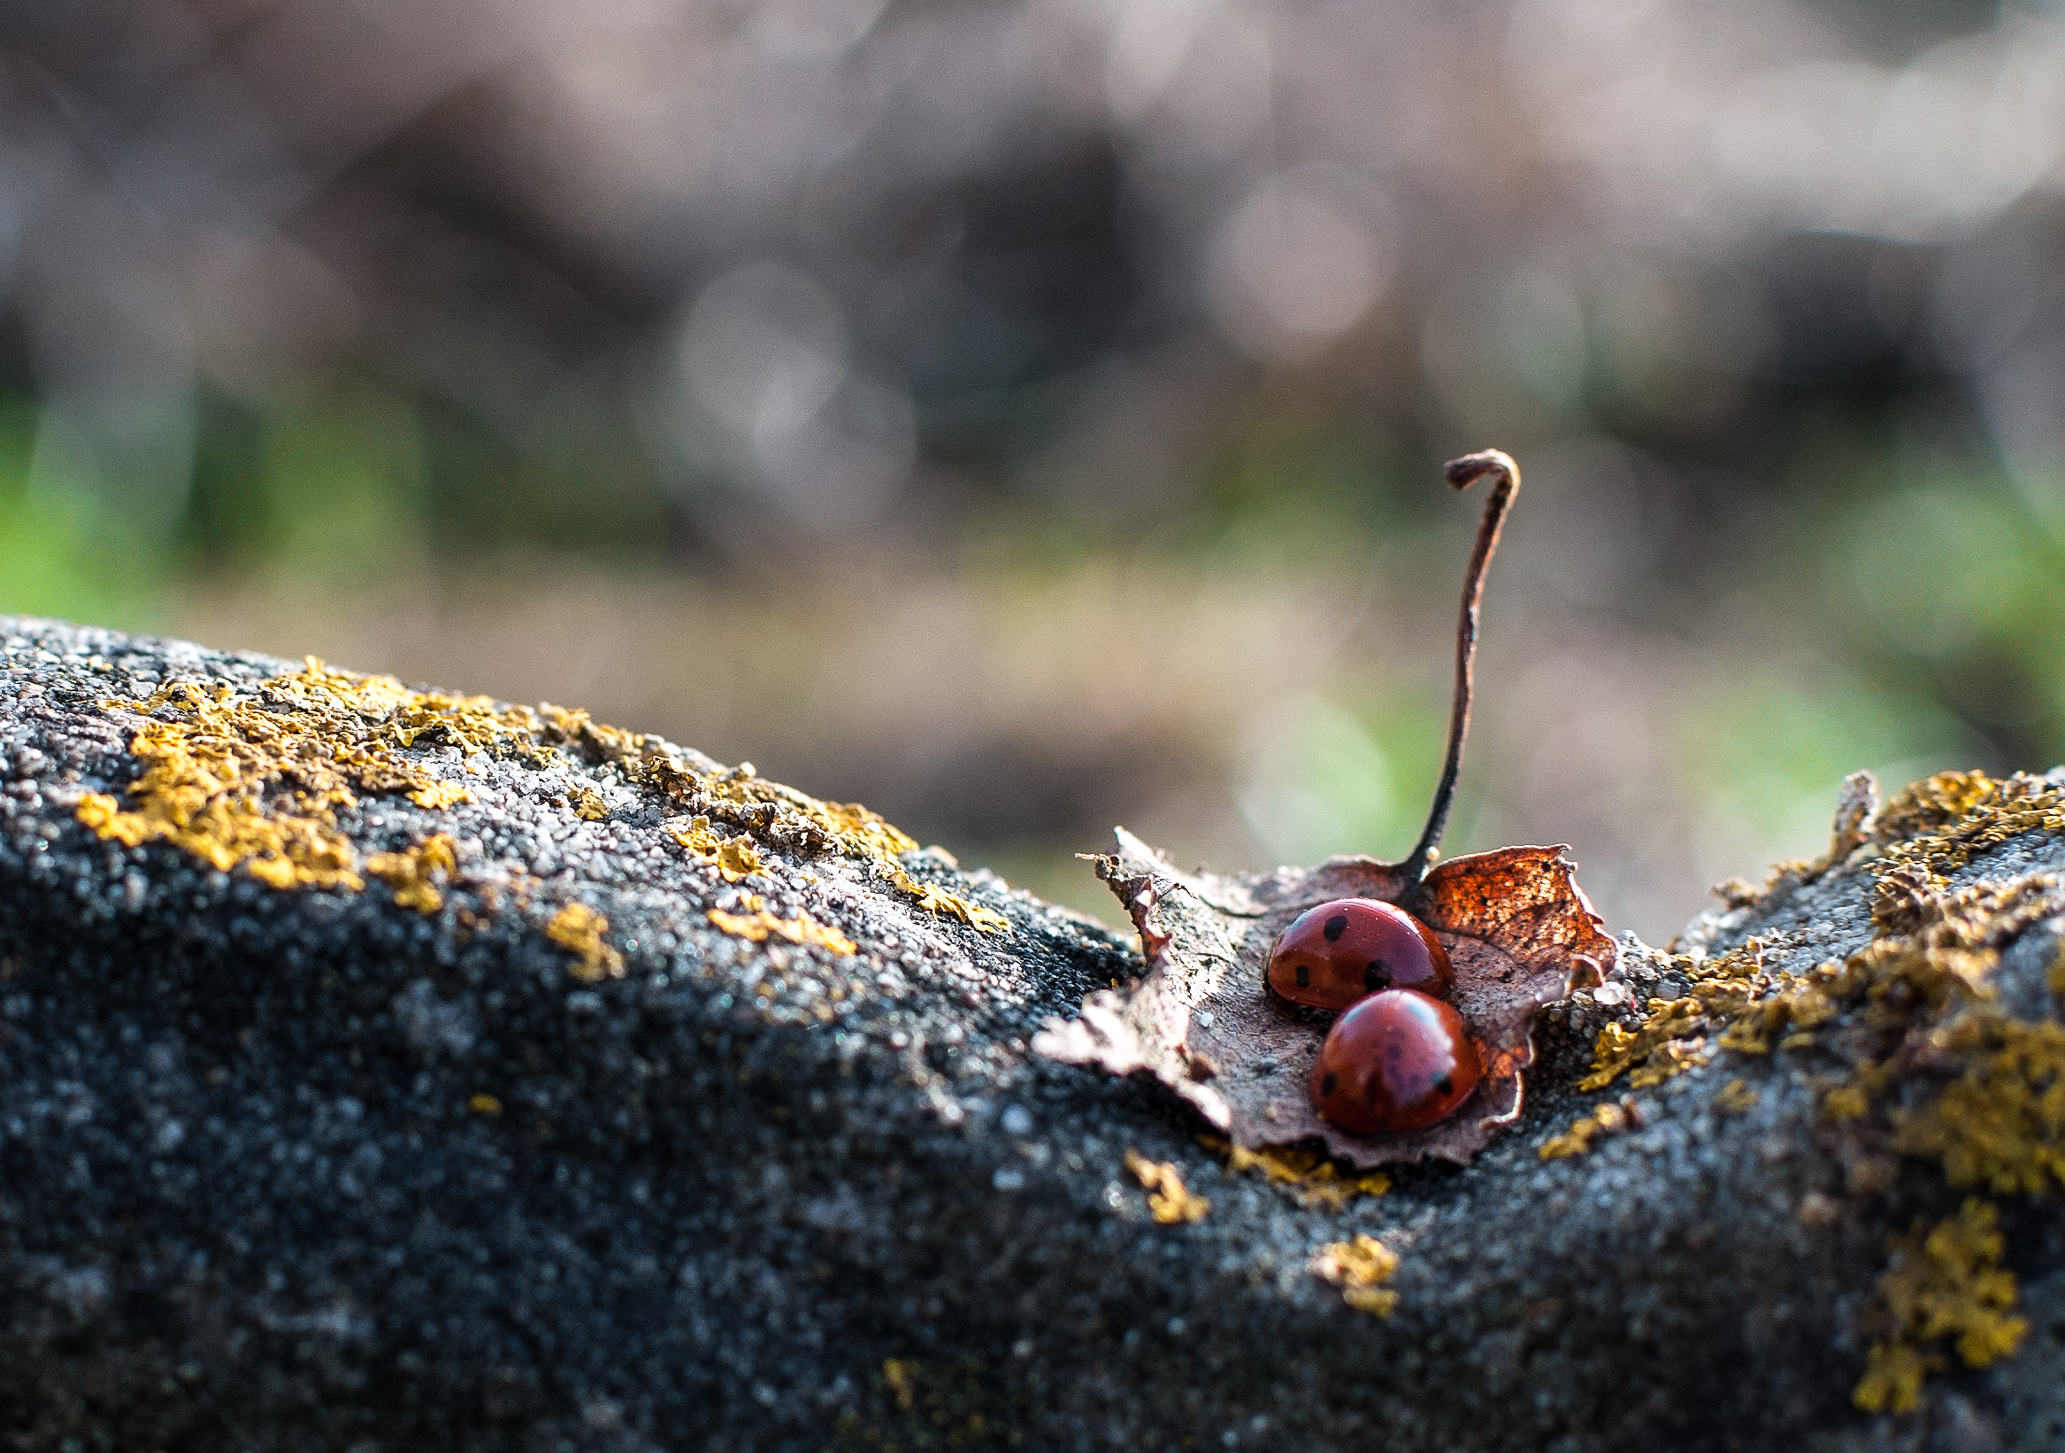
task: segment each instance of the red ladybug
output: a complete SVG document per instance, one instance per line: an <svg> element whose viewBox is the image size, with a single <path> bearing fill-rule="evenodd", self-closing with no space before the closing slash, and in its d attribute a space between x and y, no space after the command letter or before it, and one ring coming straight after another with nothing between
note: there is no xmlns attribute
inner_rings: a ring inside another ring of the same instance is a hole
<svg viewBox="0 0 2065 1453"><path fill-rule="evenodd" d="M1297 1005L1340 1011L1371 994L1394 987L1445 997L1455 981L1446 951L1425 926L1393 904L1372 899L1354 898L1326 902L1301 914L1275 942L1265 977L1270 989Z"/></svg>
<svg viewBox="0 0 2065 1453"><path fill-rule="evenodd" d="M1310 1078L1310 1095L1320 1117L1352 1135L1423 1129L1450 1115L1474 1090L1483 1072L1480 1056L1454 1007L1411 989L1392 989L1362 999L1339 1017L1325 1039Z"/></svg>

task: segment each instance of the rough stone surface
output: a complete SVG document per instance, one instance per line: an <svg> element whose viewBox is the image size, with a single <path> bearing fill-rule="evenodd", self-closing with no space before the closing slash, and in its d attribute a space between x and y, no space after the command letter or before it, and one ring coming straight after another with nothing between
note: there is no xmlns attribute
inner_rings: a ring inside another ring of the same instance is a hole
<svg viewBox="0 0 2065 1453"><path fill-rule="evenodd" d="M126 719L101 704L174 678L256 682L287 664L24 619L0 621L0 1437L23 1449L822 1449L826 1448L1971 1449L2057 1447L2065 1422L2065 1235L2049 1202L2003 1206L2032 1333L2015 1358L1933 1379L1917 1413L1871 1420L1849 1404L1864 1361L1857 1316L1928 1178L1911 1169L1912 1196L1850 1194L1816 1106L1824 1065L1810 1054L1728 1055L1631 1097L1639 1127L1574 1158L1542 1161L1538 1148L1600 1099L1573 1091L1609 1010L1587 993L1544 1015L1524 1116L1469 1167L1403 1170L1388 1194L1330 1209L1222 1165L1164 1091L1037 1059L1026 1045L1041 1024L1140 968L1131 944L935 854L907 854L907 871L1009 919L1007 935L936 917L838 854L775 854L741 885L668 843L661 809L597 760L472 760L473 803L431 810L370 793L337 824L366 853L451 833L461 869L434 914L397 905L387 889L277 889L159 842L124 848L77 820L83 792L120 793L137 775ZM1709 947L1790 929L1780 962L1804 968L1869 940L1868 870L1847 866L1698 926ZM1400 1253L1389 1319L1353 1310L1310 1270L1317 1250L1363 1231ZM747 890L839 931L856 952L742 941L707 916ZM625 974L584 983L544 927L554 907L578 899L606 914ZM1157 1224L1125 1155L1173 1163L1212 1209L1190 1224ZM2004 995L2044 1011L2058 923L2035 926L2003 958ZM1958 882L2065 866L2065 841L2035 833L1977 857ZM1672 991L1652 951L1625 940L1621 982L1638 997ZM574 776L611 800L599 822L568 805ZM444 776L468 769L452 747L411 749ZM1740 1077L1755 1101L1724 1114L1716 1090Z"/></svg>

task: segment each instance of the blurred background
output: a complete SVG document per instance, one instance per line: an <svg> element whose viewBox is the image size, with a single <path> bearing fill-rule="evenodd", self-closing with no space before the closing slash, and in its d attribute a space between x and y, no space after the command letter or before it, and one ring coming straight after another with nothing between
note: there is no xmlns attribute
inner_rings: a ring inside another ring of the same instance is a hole
<svg viewBox="0 0 2065 1453"><path fill-rule="evenodd" d="M0 18L0 606L335 662L519 700L571 702L889 818L1042 893L1118 918L1081 862L1121 821L1185 861L1245 869L1354 849L1401 856L1415 835L1441 750L1457 590L1481 500L1440 486L1441 460L1496 443L1527 473L1487 600L1477 722L1449 850L1567 840L1610 925L1668 939L1719 879L1820 850L1843 773L2046 767L2065 756L2065 24L2060 6L1943 0L539 0L41 0Z"/></svg>

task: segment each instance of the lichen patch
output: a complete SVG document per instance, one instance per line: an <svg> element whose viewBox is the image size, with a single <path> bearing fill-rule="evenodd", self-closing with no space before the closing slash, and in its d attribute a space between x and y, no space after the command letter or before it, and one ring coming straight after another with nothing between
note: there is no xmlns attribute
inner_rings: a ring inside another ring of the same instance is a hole
<svg viewBox="0 0 2065 1453"><path fill-rule="evenodd" d="M1713 1035L1732 1025L1745 1009L1776 990L1779 980L1764 970L1765 942L1754 939L1711 961L1673 955L1666 968L1689 980L1689 992L1678 998L1650 1001L1641 1020L1632 1026L1609 1021L1596 1037L1592 1070L1578 1082L1577 1089L1588 1092L1603 1089L1625 1074L1631 1089L1649 1088L1710 1059Z"/></svg>
<svg viewBox="0 0 2065 1453"><path fill-rule="evenodd" d="M1396 1273L1400 1258L1375 1237L1359 1233L1350 1240L1324 1245L1315 1255L1310 1265L1313 1275L1342 1289L1342 1300L1353 1309L1387 1319L1396 1308L1400 1294L1381 1285Z"/></svg>
<svg viewBox="0 0 2065 1453"><path fill-rule="evenodd" d="M1766 944L1753 939L1710 962L1675 956L1666 969L1689 983L1689 993L1648 1003L1639 1022L1607 1024L1595 1042L1593 1070L1579 1088L1599 1089L1623 1076L1637 1089L1724 1053L1758 1056L1815 1049L1836 1058L1844 1073L1820 1084L1820 1118L1844 1148L1854 1192L1890 1190L1897 1156L1932 1167L1947 1189L1996 1195L2054 1195L2065 1189L2065 1027L2055 1014L2020 1019L2002 1009L1993 981L2005 950L2036 925L2065 916L2065 877L2043 871L1951 890L1950 877L1982 854L2026 833L2065 831L2065 793L2047 779L2020 776L2004 781L1964 772L1936 774L1901 791L1874 816L1846 800L1828 859L1792 867L1804 875L1850 861L1871 871L1874 938L1855 953L1790 974L1765 967ZM1919 1221L1895 1246L1865 1318L1873 1339L1853 1400L1866 1411L1905 1411L1915 1405L1926 1377L1957 1359L1974 1368L2013 1353L2024 1332L1993 1202L1971 1193L1953 1216ZM1579 1153L1609 1128L1613 1106L1603 1106L1542 1147L1543 1157ZM1716 1096L1716 1109L1730 1110L1750 1093L1739 1079ZM2054 995L2065 996L2065 958L2048 976Z"/></svg>
<svg viewBox="0 0 2065 1453"><path fill-rule="evenodd" d="M1340 1212L1357 1198L1382 1196L1391 1189L1391 1178L1382 1171L1357 1171L1344 1168L1323 1152L1308 1146L1265 1146L1255 1150L1240 1146L1220 1135L1199 1135L1199 1142L1212 1152L1226 1157L1225 1166L1230 1174L1256 1173L1284 1189L1302 1206Z"/></svg>
<svg viewBox="0 0 2065 1453"><path fill-rule="evenodd" d="M1928 917L1931 901L1946 893L1949 876L1989 849L2031 832L2065 832L2065 791L2045 779L2021 774L2000 782L1976 772L1946 772L1919 781L1898 793L1881 813L1872 839L1881 849L1872 866L1875 877L1873 919L1882 928L1896 933L1911 930Z"/></svg>
<svg viewBox="0 0 2065 1453"><path fill-rule="evenodd" d="M773 851L808 857L833 853L865 862L875 876L931 914L951 917L982 932L1009 933L1010 923L1003 915L942 888L917 881L899 859L920 844L874 812L858 804L822 801L785 785L760 778L750 762L727 769L693 763L661 739L595 723L585 711L542 706L546 740L574 747L602 762L615 763L630 781L664 798L677 813L691 821L675 837L688 851L725 869L723 841L714 829L720 822L756 842L732 849L731 872L738 872L747 852Z"/></svg>
<svg viewBox="0 0 2065 1453"><path fill-rule="evenodd" d="M725 882L735 884L762 868L762 859L750 841L742 837L721 837L712 828L708 817L700 816L668 826L670 836L696 859L714 869Z"/></svg>
<svg viewBox="0 0 2065 1453"><path fill-rule="evenodd" d="M584 984L624 976L625 966L621 953L606 943L603 936L609 930L609 919L587 904L574 901L562 907L548 923L545 930L548 939L573 953L576 961L568 967L572 976Z"/></svg>
<svg viewBox="0 0 2065 1453"><path fill-rule="evenodd" d="M1623 1132L1633 1124L1633 1112L1625 1103L1606 1103L1598 1106L1575 1122L1563 1132L1543 1142L1537 1153L1541 1160L1570 1158L1587 1153L1598 1140Z"/></svg>
<svg viewBox="0 0 2065 1453"><path fill-rule="evenodd" d="M1979 1368L2014 1353L2029 1329L2026 1319L2013 1312L2017 1294L2016 1277L2000 1265L2004 1249L1994 1205L1970 1197L1956 1214L1932 1224L1918 1219L1908 1234L1894 1243L1890 1265L1879 1283L1876 1314L1887 1330L1868 1348L1866 1373L1852 1394L1855 1405L1868 1412L1905 1412L1915 1408L1926 1375L1948 1366L1948 1349L1969 1367Z"/></svg>
<svg viewBox="0 0 2065 1453"><path fill-rule="evenodd" d="M1135 1150L1128 1149L1125 1156L1126 1167L1148 1193L1148 1209L1155 1222L1162 1225L1177 1225L1193 1223L1203 1219L1210 1211L1211 1201L1188 1190L1176 1164L1152 1161Z"/></svg>
<svg viewBox="0 0 2065 1453"><path fill-rule="evenodd" d="M1714 1097L1714 1107L1717 1112L1726 1115L1745 1115L1754 1110L1760 1099L1759 1092L1738 1076L1728 1081Z"/></svg>
<svg viewBox="0 0 2065 1453"><path fill-rule="evenodd" d="M390 678L333 671L311 657L301 671L278 674L250 688L218 683L170 682L142 700L115 700L105 705L145 717L132 734L129 750L145 767L122 801L104 793L84 793L75 815L100 836L132 846L166 840L224 872L239 869L275 888L363 889L357 851L337 825L337 813L357 806L361 794L398 793L422 808L443 808L471 799L467 786L432 773L408 750L423 740L450 742L467 751L536 750L529 713L486 700L412 691Z"/></svg>
<svg viewBox="0 0 2065 1453"><path fill-rule="evenodd" d="M1962 1013L1931 1036L1926 1052L1940 1062L1961 1067L1961 1073L1918 1109L1894 1111L1893 1148L1906 1155L1937 1162L1954 1188L1982 1187L1997 1194L2041 1195L2065 1189L2065 1026L2053 1020L2032 1023L1983 1011Z"/></svg>
<svg viewBox="0 0 2065 1453"><path fill-rule="evenodd" d="M455 844L450 834L438 833L400 852L375 854L368 858L365 866L368 874L385 882L394 890L394 900L397 905L427 914L436 912L442 905L443 897L439 886L457 872Z"/></svg>
<svg viewBox="0 0 2065 1453"><path fill-rule="evenodd" d="M782 919L766 909L758 898L749 895L742 914L713 908L707 912L708 920L722 931L752 942L765 942L771 937L777 937L797 946L816 946L838 955L849 955L856 952L856 945L837 930L815 922L808 914L799 912L794 919Z"/></svg>
<svg viewBox="0 0 2065 1453"><path fill-rule="evenodd" d="M337 671L310 657L303 666L249 685L174 680L141 699L104 702L109 709L141 716L128 745L143 769L122 795L82 793L77 819L101 837L131 846L166 841L222 872L239 871L274 888L362 891L369 877L385 882L402 908L438 912L458 878L458 848L448 832L394 850L364 854L339 820L373 794L399 795L422 809L448 809L474 800L464 776L445 776L425 747L456 748L461 760L484 753L548 771L544 790L584 822L604 822L627 784L658 799L675 814L665 827L672 840L730 884L767 869L771 857L839 855L861 860L874 878L924 911L988 932L1009 931L1004 916L914 875L899 858L917 843L864 806L826 802L758 777L749 763L729 769L662 740L593 722L586 713L548 706L538 710L408 688L393 678ZM750 908L740 915L710 914L718 928L755 942L773 937L851 955L852 940L803 913L785 919ZM577 955L573 973L584 981L621 976L624 964L580 905L569 905L547 927L548 936ZM492 909L493 885L472 884Z"/></svg>

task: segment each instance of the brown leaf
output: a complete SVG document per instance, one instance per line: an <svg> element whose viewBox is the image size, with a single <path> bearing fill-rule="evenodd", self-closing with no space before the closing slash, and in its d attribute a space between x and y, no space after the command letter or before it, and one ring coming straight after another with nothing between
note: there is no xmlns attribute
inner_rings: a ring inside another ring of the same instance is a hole
<svg viewBox="0 0 2065 1453"><path fill-rule="evenodd" d="M1450 999L1483 1050L1486 1070L1476 1092L1451 1117L1420 1131L1354 1137L1318 1118L1306 1084L1327 1027L1323 1018L1282 1003L1263 988L1267 956L1277 936L1299 913L1330 898L1363 897L1399 902L1408 884L1400 866L1364 857L1336 857L1316 867L1243 877L1180 873L1164 856L1121 829L1115 854L1096 859L1097 870L1119 896L1141 932L1147 973L1127 990L1092 993L1073 1022L1052 1022L1033 1043L1047 1057L1124 1074L1149 1071L1244 1148L1320 1140L1331 1154L1358 1167L1430 1158L1465 1163L1521 1109L1522 1074L1534 1055L1529 1031L1536 1010L1598 981L1615 963L1616 949L1574 879L1575 866L1564 847L1513 847L1458 858L1435 866L1408 907L1443 943L1457 976Z"/></svg>

